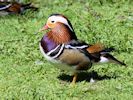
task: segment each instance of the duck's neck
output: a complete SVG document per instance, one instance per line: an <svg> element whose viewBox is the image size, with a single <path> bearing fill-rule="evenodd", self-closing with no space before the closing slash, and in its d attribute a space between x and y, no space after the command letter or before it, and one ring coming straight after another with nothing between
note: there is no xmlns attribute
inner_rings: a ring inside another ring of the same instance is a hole
<svg viewBox="0 0 133 100"><path fill-rule="evenodd" d="M77 38L74 31L72 31L66 26L61 26L61 25L53 29L49 32L47 33L49 38L49 39L53 40L56 44L59 44L66 43L74 39L77 40Z"/></svg>

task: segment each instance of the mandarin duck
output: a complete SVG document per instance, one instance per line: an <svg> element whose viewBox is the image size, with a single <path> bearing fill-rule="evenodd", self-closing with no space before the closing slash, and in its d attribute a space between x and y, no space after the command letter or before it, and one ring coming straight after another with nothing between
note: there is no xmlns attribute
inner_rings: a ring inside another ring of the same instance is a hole
<svg viewBox="0 0 133 100"><path fill-rule="evenodd" d="M67 70L72 71L74 75L73 78L72 83L73 85L76 81L78 73L88 70L90 67L91 69L92 64L96 63L113 62L122 65L126 66L126 64L118 60L110 54L108 53L115 49L111 48L104 48L103 45L99 44L90 45L82 41L78 40L75 33L71 23L70 22L64 15L60 14L53 14L49 16L46 24L41 28L39 32L50 29L49 30L42 38L39 44L40 48L41 51L45 58L54 64L57 63L56 66L57 67L61 68L63 70Z"/></svg>
<svg viewBox="0 0 133 100"><path fill-rule="evenodd" d="M13 14L22 14L25 10L30 9L36 10L39 9L35 7L30 3L24 4L16 2L5 2L7 1L3 2L5 1L0 1L0 15L4 15Z"/></svg>

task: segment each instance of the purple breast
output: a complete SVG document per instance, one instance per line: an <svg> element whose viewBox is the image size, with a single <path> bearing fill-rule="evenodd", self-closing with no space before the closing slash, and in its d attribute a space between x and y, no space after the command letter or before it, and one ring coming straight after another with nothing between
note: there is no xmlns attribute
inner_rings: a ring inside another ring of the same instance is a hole
<svg viewBox="0 0 133 100"><path fill-rule="evenodd" d="M40 42L41 42L41 46L42 46L45 53L46 53L53 49L57 46L55 42L54 44L54 41L50 39L49 39L47 35L44 35Z"/></svg>

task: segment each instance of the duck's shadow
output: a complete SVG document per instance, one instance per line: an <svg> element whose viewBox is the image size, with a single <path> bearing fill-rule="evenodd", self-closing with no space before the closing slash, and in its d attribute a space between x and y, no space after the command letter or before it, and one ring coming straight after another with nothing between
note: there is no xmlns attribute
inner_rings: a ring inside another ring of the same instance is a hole
<svg viewBox="0 0 133 100"><path fill-rule="evenodd" d="M95 71L89 73L87 72L82 72L78 74L77 82L85 81L90 82L91 79L93 78L93 79L98 81L103 80L107 80L112 78L116 78L117 77L112 77L104 75L105 76L101 76L96 73L98 72L93 72ZM73 78L74 77L69 75L63 74L62 74L58 76L59 79L63 81L71 82Z"/></svg>

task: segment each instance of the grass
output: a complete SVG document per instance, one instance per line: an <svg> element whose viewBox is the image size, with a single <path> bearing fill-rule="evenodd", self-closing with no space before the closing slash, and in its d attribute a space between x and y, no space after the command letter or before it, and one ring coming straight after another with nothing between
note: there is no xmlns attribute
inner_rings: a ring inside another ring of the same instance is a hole
<svg viewBox="0 0 133 100"><path fill-rule="evenodd" d="M133 4L132 0L102 0L89 0L91 1L86 0L82 1L83 0L74 1L76 0L60 0L56 1L50 0L37 0L35 1L31 0L41 9L37 12L26 11L24 15L16 15L0 17L0 99L3 100L7 99L12 100L22 100L20 99L29 100L82 100L131 100L133 97L133 39ZM43 34L33 34L39 30L46 21L48 16L53 13L61 13L65 15L69 18L73 25L76 33L79 39L84 40L88 43L92 44L98 42L104 43L106 47L112 46L116 48L116 51L111 54L115 55L119 59L124 61L128 66L127 68L118 65L112 64L95 65L86 73L79 75L78 81L74 87L70 87L71 74L67 72L62 72L54 66L47 62L45 58L41 54L39 49L38 44ZM95 83L88 83L92 75L97 82Z"/></svg>

